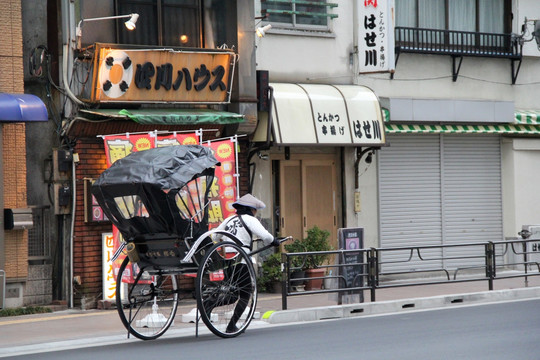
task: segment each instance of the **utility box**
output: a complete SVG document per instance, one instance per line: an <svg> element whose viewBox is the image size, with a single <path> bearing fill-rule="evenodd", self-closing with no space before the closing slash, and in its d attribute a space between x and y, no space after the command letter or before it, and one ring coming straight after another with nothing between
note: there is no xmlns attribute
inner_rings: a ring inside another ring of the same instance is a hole
<svg viewBox="0 0 540 360"><path fill-rule="evenodd" d="M33 228L33 214L31 208L20 208L16 209L4 209L4 230L20 230Z"/></svg>

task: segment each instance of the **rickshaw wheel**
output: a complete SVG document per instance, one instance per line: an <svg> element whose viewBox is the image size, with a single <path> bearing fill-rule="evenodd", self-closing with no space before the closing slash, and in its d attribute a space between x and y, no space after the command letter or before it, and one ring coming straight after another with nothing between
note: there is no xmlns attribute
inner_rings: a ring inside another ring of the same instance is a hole
<svg viewBox="0 0 540 360"><path fill-rule="evenodd" d="M144 340L152 340L162 336L172 324L176 313L178 301L177 281L175 275L154 273L152 275L130 262L126 256L119 270L116 286L116 305L121 321L129 332L138 338Z"/></svg>
<svg viewBox="0 0 540 360"><path fill-rule="evenodd" d="M217 243L207 251L198 269L196 288L197 305L203 321L210 331L216 335L225 338L238 336L248 328L256 308L257 298L256 276L251 259L239 245L228 241Z"/></svg>

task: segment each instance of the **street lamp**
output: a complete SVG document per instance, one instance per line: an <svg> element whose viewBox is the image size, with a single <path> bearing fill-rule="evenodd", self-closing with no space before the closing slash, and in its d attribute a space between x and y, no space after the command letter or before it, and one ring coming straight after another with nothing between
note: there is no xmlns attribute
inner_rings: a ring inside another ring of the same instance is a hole
<svg viewBox="0 0 540 360"><path fill-rule="evenodd" d="M82 32L82 28L83 22L95 21L104 20L124 18L130 18L124 24L128 30L133 31L136 27L136 23L140 15L136 13L131 13L133 14L125 15L112 16L102 17L91 18L85 19L81 19L78 24L76 28L77 45L77 49L81 49Z"/></svg>

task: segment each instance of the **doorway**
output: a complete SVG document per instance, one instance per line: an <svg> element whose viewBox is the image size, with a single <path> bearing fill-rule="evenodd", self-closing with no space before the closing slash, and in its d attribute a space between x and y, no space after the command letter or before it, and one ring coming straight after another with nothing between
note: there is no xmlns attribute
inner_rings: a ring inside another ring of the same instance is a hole
<svg viewBox="0 0 540 360"><path fill-rule="evenodd" d="M289 235L296 239L303 239L307 234L307 230L315 226L330 232L330 245L337 250L337 231L339 203L338 199L336 161L333 155L303 155L292 156L289 160L279 160L275 170L277 174L275 180L279 185L279 199L275 199L279 202L279 209L277 213L278 229L283 236Z"/></svg>

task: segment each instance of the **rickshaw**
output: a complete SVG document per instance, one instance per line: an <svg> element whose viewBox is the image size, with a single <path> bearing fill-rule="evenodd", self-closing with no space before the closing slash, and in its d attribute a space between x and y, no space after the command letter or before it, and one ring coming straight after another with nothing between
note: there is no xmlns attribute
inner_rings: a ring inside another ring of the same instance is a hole
<svg viewBox="0 0 540 360"><path fill-rule="evenodd" d="M214 181L214 167L220 165L209 148L197 145L178 145L135 152L117 161L102 173L92 186L92 193L107 216L120 232L124 240L112 260L121 254L127 254L119 267L116 285L116 306L120 319L130 334L144 340L156 339L165 333L174 321L181 294L193 293L193 289L182 289L178 275L195 276L195 295L197 306L197 313L210 331L216 335L225 338L235 337L245 331L253 318L257 302L256 275L251 258L253 254L268 249L271 245L248 252L239 239L227 231L208 230L209 193ZM239 264L246 264L249 271L243 271L241 275L250 279L241 278L235 268ZM237 322L232 332L227 326L232 320ZM245 309L239 317L237 308Z"/></svg>

